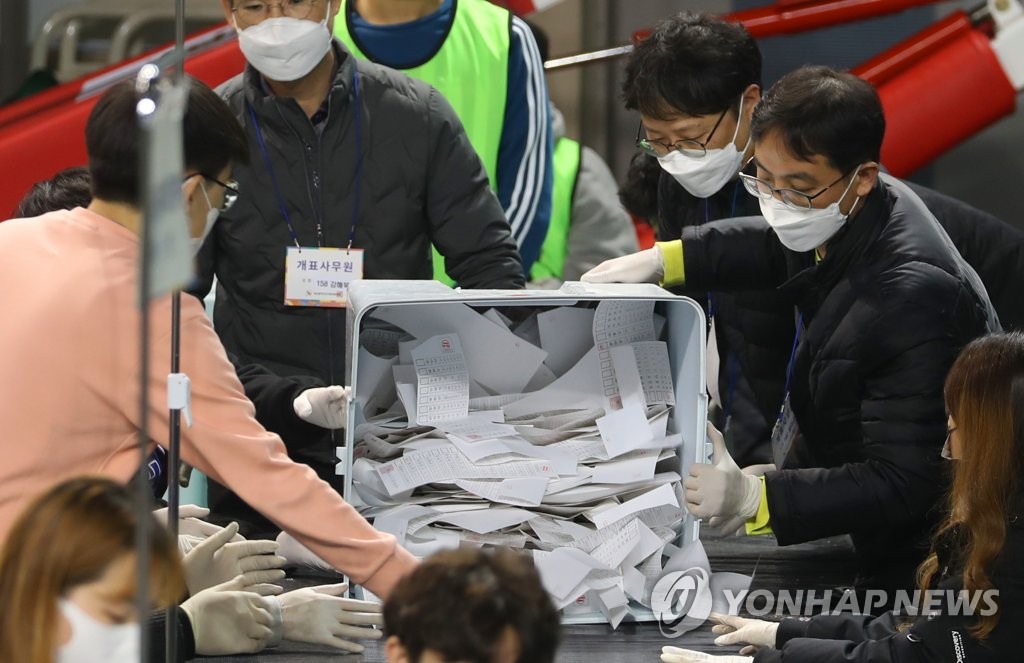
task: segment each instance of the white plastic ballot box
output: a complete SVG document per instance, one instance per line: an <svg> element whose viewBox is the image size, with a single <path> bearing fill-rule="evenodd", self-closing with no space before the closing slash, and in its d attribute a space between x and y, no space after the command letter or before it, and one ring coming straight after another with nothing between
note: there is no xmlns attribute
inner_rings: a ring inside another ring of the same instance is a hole
<svg viewBox="0 0 1024 663"><path fill-rule="evenodd" d="M659 345L660 357L665 357L665 345L671 376L671 388L664 391L675 403L668 410L667 428L664 422L661 440L673 439L668 448L654 453L659 473L669 471L657 476L672 476L672 471L684 478L693 462L708 462L710 447L706 438L708 396L706 390L706 321L702 308L691 299L674 295L659 287L648 284L609 284L567 283L559 290L453 290L436 281L359 280L351 284L348 303L346 361L347 381L352 390L344 448L338 448L338 475L344 475L344 497L372 520L383 508L359 493L362 483L358 476L367 461L362 460L368 451L366 438L356 440L366 429L367 420L381 415L382 410L400 408L394 387L388 398L378 397L382 380L391 380L393 388L392 366L379 367L378 353L374 347L374 370L370 370L370 347L364 345L381 329L393 334L406 333L402 351L405 362L400 362L397 356L391 362L409 364L410 348L429 339L423 329L433 329L433 334L463 335L462 340L456 340L457 349L466 351L466 361L476 394L501 397L483 375L488 372L504 375L509 364L499 336L510 337L513 325L536 312L546 312L564 308L586 309L591 317L605 301L603 310L647 310L651 329L657 329L653 344ZM579 316L576 312L561 312L546 317L548 348L563 344L581 346L588 344L600 356L597 325L590 327L578 325L564 333L573 337L558 338L559 332L550 321ZM611 621L606 610L599 610L595 601L582 596L570 604L562 602L564 619L567 623L596 623ZM680 521L661 531L661 540L672 539L669 543L682 545L698 540L700 523L687 514ZM654 620L654 615L637 601L629 599L625 620L642 621ZM507 326L489 328L500 332L481 356L481 328L503 323ZM553 381L556 373L565 373L567 360L559 367L542 367ZM480 371L481 361L495 362L504 368L500 371ZM536 382L532 381L510 393L531 393ZM586 526L602 530L602 519L591 519ZM673 481L670 487L681 497L681 482ZM405 415L411 427L416 426L407 404ZM616 507L615 498L604 501L603 507ZM494 543L485 537L479 539L469 538L471 542ZM408 490L409 504L424 505L411 498L413 492ZM516 547L530 551L532 546L521 542ZM623 407L612 400L607 410ZM513 512L505 503L494 506ZM474 319L472 326L466 324L466 315ZM678 448L674 447L676 434L681 438ZM558 362L553 353L548 355L553 363ZM418 420L423 425L423 405ZM536 551L534 559L548 553ZM490 322L482 323L476 319L482 316ZM582 464L569 466L589 470ZM572 480L560 473L556 478ZM406 324L396 324L395 320L405 320ZM367 366L360 366L360 357ZM460 457L462 463L471 462ZM679 500L680 513L684 510ZM670 384L665 380L658 384Z"/></svg>

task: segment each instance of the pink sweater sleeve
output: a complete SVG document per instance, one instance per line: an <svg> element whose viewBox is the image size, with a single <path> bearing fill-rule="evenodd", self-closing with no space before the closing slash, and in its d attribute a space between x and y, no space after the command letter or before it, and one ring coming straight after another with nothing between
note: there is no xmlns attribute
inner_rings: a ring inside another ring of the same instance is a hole
<svg viewBox="0 0 1024 663"><path fill-rule="evenodd" d="M385 599L399 578L414 567L417 561L388 534L377 531L327 483L319 479L310 467L291 461L279 436L265 430L254 418L255 413L210 322L194 298L183 295L181 368L191 379L194 426L182 429L182 459L235 492L246 502L342 572L377 595ZM166 378L169 361L169 341L167 335L153 341L151 382L154 419L150 431L157 441L167 436ZM154 322L154 329L169 329L161 322Z"/></svg>

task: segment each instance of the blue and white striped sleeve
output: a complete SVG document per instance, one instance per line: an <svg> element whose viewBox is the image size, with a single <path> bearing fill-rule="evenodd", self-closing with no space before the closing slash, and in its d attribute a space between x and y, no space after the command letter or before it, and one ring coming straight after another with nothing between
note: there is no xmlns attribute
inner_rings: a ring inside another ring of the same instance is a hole
<svg viewBox="0 0 1024 663"><path fill-rule="evenodd" d="M539 256L549 226L552 206L552 171L553 145L549 104L543 65L536 43L528 26L519 17L512 17L507 95L503 129L499 150L496 176L499 201L504 209L520 251L527 275L533 263Z"/></svg>

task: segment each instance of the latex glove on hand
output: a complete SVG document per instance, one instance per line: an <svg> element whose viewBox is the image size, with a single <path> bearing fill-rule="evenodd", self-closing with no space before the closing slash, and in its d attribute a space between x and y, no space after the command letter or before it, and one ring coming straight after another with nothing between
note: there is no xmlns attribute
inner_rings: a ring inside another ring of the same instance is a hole
<svg viewBox="0 0 1024 663"><path fill-rule="evenodd" d="M192 625L197 655L222 655L259 652L280 642L283 626L279 605L273 600L252 592L244 591L246 580L240 576L230 581L197 593L181 604Z"/></svg>
<svg viewBox="0 0 1024 663"><path fill-rule="evenodd" d="M662 653L660 659L663 663L752 663L754 659L750 656L736 655L715 655L669 646L662 647Z"/></svg>
<svg viewBox="0 0 1024 663"><path fill-rule="evenodd" d="M691 466L688 477L684 480L686 506L689 512L698 518L712 518L711 526L721 528L723 532L732 533L744 525L746 520L756 515L760 504L760 478L743 473L729 454L722 434L709 423L706 429L713 445L712 464L695 464Z"/></svg>
<svg viewBox="0 0 1024 663"><path fill-rule="evenodd" d="M189 536L204 539L223 530L221 526L201 520L209 515L209 509L190 504L180 504L178 511L178 536ZM166 527L169 527L167 519L169 510L166 506L165 508L153 510L154 517ZM237 533L233 540L241 541L245 538Z"/></svg>
<svg viewBox="0 0 1024 663"><path fill-rule="evenodd" d="M711 613L708 619L716 624L712 629L713 634L720 636L714 640L716 645L723 646L742 644L748 645L739 651L741 655L752 655L762 648L775 648L777 631L779 627L779 623L715 613Z"/></svg>
<svg viewBox="0 0 1024 663"><path fill-rule="evenodd" d="M580 280L584 282L601 283L660 283L664 277L665 265L661 250L657 245L652 248L628 255L604 261L581 276Z"/></svg>
<svg viewBox="0 0 1024 663"><path fill-rule="evenodd" d="M323 571L336 572L333 567L306 547L291 535L286 532L282 532L276 538L279 547L278 554L284 557L289 565L308 567Z"/></svg>
<svg viewBox="0 0 1024 663"><path fill-rule="evenodd" d="M348 403L351 388L334 385L326 387L313 388L303 391L293 402L293 408L297 416L306 421L322 428L333 429L343 428L346 424Z"/></svg>
<svg viewBox="0 0 1024 663"><path fill-rule="evenodd" d="M348 583L304 588L285 593L275 598L281 605L283 620L283 638L289 640L324 645L355 653L361 653L365 647L350 640L360 639L380 639L384 631L372 627L383 627L382 607L380 603L341 598L342 594L348 589Z"/></svg>
<svg viewBox="0 0 1024 663"><path fill-rule="evenodd" d="M260 540L231 542L232 537L238 532L238 523L231 523L221 531L198 544L184 557L183 562L188 590L193 596L205 589L216 586L239 576L243 577L244 587L263 593L276 593L264 586L286 577L281 567L287 562L284 558L275 554L278 547L275 541Z"/></svg>

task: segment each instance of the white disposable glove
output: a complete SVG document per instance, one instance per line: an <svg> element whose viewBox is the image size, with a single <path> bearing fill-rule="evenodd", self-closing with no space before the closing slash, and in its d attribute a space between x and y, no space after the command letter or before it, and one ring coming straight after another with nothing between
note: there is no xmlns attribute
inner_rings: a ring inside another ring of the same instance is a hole
<svg viewBox="0 0 1024 663"><path fill-rule="evenodd" d="M240 576L230 581L195 594L181 605L191 623L198 655L222 655L242 653L254 653L281 642L282 622L279 607L273 600L252 592L243 591L246 581Z"/></svg>
<svg viewBox="0 0 1024 663"><path fill-rule="evenodd" d="M283 638L288 640L325 645L355 653L361 653L365 647L349 640L362 639L380 639L383 632L373 627L383 627L382 607L380 603L343 598L339 596L348 589L348 583L304 588L285 593L275 598L281 605L283 620Z"/></svg>
<svg viewBox="0 0 1024 663"><path fill-rule="evenodd" d="M230 542L238 529L237 523L230 523L227 527L195 546L183 559L187 586L191 595L197 594L205 589L219 585L238 576L243 578L245 587L260 588L265 593L261 586L285 578L285 573L281 568L287 560L275 554L278 546L274 541L261 540Z"/></svg>
<svg viewBox="0 0 1024 663"><path fill-rule="evenodd" d="M296 566L304 566L319 570L335 572L332 566L310 550L291 535L286 532L282 532L275 538L278 545L278 554L285 558L288 564Z"/></svg>
<svg viewBox="0 0 1024 663"><path fill-rule="evenodd" d="M636 253L604 261L581 276L580 280L584 282L603 283L660 283L664 276L664 259L660 247L656 246Z"/></svg>
<svg viewBox="0 0 1024 663"><path fill-rule="evenodd" d="M662 653L660 658L663 663L752 663L754 659L750 656L736 655L716 655L708 654L696 651L669 646L662 647Z"/></svg>
<svg viewBox="0 0 1024 663"><path fill-rule="evenodd" d="M765 464L758 464L747 466L742 469L743 474L758 477L764 476L768 472L773 471L777 471L777 466L773 463L769 463Z"/></svg>
<svg viewBox="0 0 1024 663"><path fill-rule="evenodd" d="M348 400L351 388L334 385L326 387L312 388L304 391L293 401L293 408L297 416L304 420L317 426L329 429L335 429L342 428L346 425Z"/></svg>
<svg viewBox="0 0 1024 663"><path fill-rule="evenodd" d="M713 633L719 636L714 641L716 645L725 646L740 644L749 645L740 650L740 654L751 655L755 653L761 648L775 648L777 631L779 627L779 623L715 613L711 613L709 619L717 624L712 629Z"/></svg>
<svg viewBox="0 0 1024 663"><path fill-rule="evenodd" d="M693 464L684 483L686 506L690 513L699 518L714 518L710 524L730 533L744 525L744 521L756 515L760 504L760 478L744 474L734 461L728 451L722 434L709 423L706 428L713 445L712 464Z"/></svg>
<svg viewBox="0 0 1024 663"><path fill-rule="evenodd" d="M209 509L190 504L181 504L178 511L178 534L204 539L223 530L221 526L201 520L209 515ZM165 507L153 511L153 515L166 527L170 527L167 520L169 508ZM234 540L245 540L241 535L236 534Z"/></svg>

